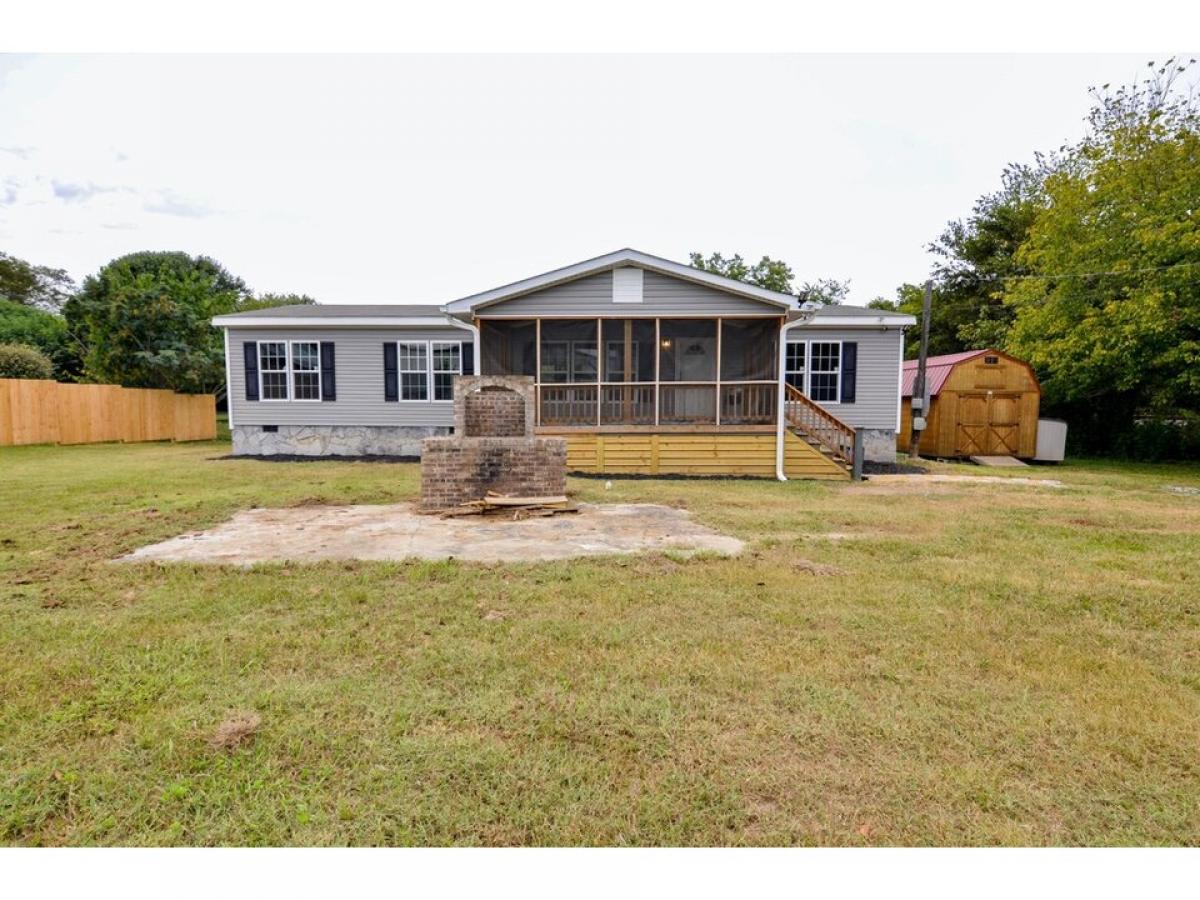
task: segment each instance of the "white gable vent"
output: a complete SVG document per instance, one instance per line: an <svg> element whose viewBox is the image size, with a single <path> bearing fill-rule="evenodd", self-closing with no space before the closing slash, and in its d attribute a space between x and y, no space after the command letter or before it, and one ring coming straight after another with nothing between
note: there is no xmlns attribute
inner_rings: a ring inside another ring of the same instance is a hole
<svg viewBox="0 0 1200 900"><path fill-rule="evenodd" d="M643 303L643 270L635 267L627 266L613 269L612 302L617 303Z"/></svg>

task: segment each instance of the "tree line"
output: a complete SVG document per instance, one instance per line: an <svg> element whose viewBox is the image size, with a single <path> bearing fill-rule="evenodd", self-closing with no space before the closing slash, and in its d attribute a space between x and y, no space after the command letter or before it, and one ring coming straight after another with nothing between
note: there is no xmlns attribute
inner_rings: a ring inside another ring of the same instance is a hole
<svg viewBox="0 0 1200 900"><path fill-rule="evenodd" d="M177 252L144 251L130 254L111 261L77 287L65 271L35 264L0 252L0 377L52 378L62 381L90 381L145 388L162 388L188 393L223 393L225 379L224 340L209 322L216 315L275 306L316 303L310 296L298 294L255 293L212 258Z"/></svg>
<svg viewBox="0 0 1200 900"><path fill-rule="evenodd" d="M930 354L996 347L1031 362L1043 388L1043 414L1067 419L1075 450L1152 458L1200 458L1200 95L1183 83L1196 64L1172 59L1163 64L1149 63L1145 77L1130 86L1095 88L1083 138L1023 164L1012 164L1002 173L999 189L980 198L967 218L951 222L929 248L939 259L933 270L934 308L930 321ZM893 299L876 299L870 305L922 316L922 285L905 283ZM908 357L917 355L916 341L909 340Z"/></svg>

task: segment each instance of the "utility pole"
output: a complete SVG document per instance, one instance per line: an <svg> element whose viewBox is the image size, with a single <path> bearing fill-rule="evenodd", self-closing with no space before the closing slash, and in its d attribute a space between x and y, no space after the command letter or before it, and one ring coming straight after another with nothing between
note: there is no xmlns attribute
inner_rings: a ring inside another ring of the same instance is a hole
<svg viewBox="0 0 1200 900"><path fill-rule="evenodd" d="M926 367L932 300L932 280L926 280L924 287L924 294L921 339L916 377L914 382L910 408L912 428L909 456L913 459L919 458L919 445L921 434L926 424Z"/></svg>

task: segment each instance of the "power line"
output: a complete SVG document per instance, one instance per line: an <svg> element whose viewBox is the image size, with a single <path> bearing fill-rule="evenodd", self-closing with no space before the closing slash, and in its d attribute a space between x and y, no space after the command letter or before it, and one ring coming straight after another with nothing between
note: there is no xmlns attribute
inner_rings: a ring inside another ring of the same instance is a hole
<svg viewBox="0 0 1200 900"><path fill-rule="evenodd" d="M1075 273L1041 274L1003 276L999 275L973 276L974 280L981 281L1047 280L1074 278L1088 278L1144 274L1169 270L1179 268L1191 268L1200 267L1200 262L1191 262L1187 263L1179 263L1163 266L1120 271Z"/></svg>

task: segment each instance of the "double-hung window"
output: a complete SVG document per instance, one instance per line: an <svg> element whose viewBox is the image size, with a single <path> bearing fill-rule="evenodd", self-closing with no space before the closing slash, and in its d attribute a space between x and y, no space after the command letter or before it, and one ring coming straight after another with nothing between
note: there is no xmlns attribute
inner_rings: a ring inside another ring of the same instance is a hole
<svg viewBox="0 0 1200 900"><path fill-rule="evenodd" d="M840 397L841 359L841 342L819 342L813 341L810 345L809 376L809 389L808 394L811 399L818 402L838 402Z"/></svg>
<svg viewBox="0 0 1200 900"><path fill-rule="evenodd" d="M806 343L801 341L786 343L785 368L784 374L786 383L802 393L805 391Z"/></svg>
<svg viewBox="0 0 1200 900"><path fill-rule="evenodd" d="M430 343L433 387L433 401L453 401L453 377L462 373L462 348L460 342L436 341Z"/></svg>
<svg viewBox="0 0 1200 900"><path fill-rule="evenodd" d="M400 382L400 401L427 401L429 397L429 359L428 344L424 342L398 342L398 367Z"/></svg>
<svg viewBox="0 0 1200 900"><path fill-rule="evenodd" d="M296 341L291 344L292 399L298 401L321 401L320 375L320 349L319 342L302 342Z"/></svg>
<svg viewBox="0 0 1200 900"><path fill-rule="evenodd" d="M288 379L288 359L287 342L259 342L258 347L259 358L260 398L265 401L278 400L289 400Z"/></svg>
<svg viewBox="0 0 1200 900"><path fill-rule="evenodd" d="M842 361L842 343L838 341L789 341L786 346L784 377L785 382L815 401L823 403L839 403L841 396Z"/></svg>

